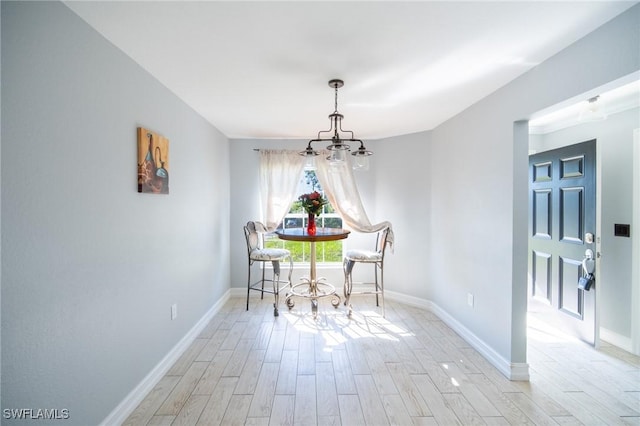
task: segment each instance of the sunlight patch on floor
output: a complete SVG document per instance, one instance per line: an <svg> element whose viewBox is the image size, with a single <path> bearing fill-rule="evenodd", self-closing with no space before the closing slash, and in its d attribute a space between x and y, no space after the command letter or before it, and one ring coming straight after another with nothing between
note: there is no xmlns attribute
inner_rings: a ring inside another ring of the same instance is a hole
<svg viewBox="0 0 640 426"><path fill-rule="evenodd" d="M529 312L527 315L527 338L542 343L560 343L579 342L579 339L565 333L559 329L541 320L533 313Z"/></svg>
<svg viewBox="0 0 640 426"><path fill-rule="evenodd" d="M304 301L301 301L302 310L297 307L285 312L281 311L281 315L301 333L306 333L315 335L320 334L324 341L323 351L330 352L334 346L338 346L351 339L373 338L391 342L398 342L401 338L415 336L415 334L394 324L374 310L366 310L354 311L351 316L346 315L345 311L338 309L320 309L315 317L308 311L304 309Z"/></svg>

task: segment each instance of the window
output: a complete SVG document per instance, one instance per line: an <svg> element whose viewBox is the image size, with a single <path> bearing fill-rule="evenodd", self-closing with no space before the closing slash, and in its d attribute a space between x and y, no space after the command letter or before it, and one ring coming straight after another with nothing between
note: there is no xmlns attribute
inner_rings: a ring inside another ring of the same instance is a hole
<svg viewBox="0 0 640 426"><path fill-rule="evenodd" d="M309 243L281 240L275 235L265 235L265 247L280 248L286 248L291 252L294 263L305 263L309 262ZM336 241L316 242L316 254L318 264L342 263L343 255L343 240ZM301 206L300 202L296 201L292 205L291 209L278 228L295 228L306 227L308 215ZM323 213L316 220L317 227L336 228L342 228L342 220L329 203L323 207ZM314 171L305 170L298 186L298 194L308 193L314 191L323 192L316 175Z"/></svg>

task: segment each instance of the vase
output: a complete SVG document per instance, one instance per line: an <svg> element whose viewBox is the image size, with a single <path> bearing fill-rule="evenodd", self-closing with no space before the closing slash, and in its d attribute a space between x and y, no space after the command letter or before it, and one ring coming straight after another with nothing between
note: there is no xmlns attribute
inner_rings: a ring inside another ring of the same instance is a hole
<svg viewBox="0 0 640 426"><path fill-rule="evenodd" d="M307 232L308 235L316 235L316 233L315 214L311 213L308 213Z"/></svg>

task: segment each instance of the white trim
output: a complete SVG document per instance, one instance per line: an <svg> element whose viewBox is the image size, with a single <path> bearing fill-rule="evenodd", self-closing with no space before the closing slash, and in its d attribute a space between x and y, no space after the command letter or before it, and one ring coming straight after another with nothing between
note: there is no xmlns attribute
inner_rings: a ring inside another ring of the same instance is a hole
<svg viewBox="0 0 640 426"><path fill-rule="evenodd" d="M632 262L632 290L631 313L631 352L636 355L640 355L640 262L637 261L640 257L640 129L635 129L633 133L633 183L632 187L633 199L633 211L631 231L632 231L632 259L637 259Z"/></svg>
<svg viewBox="0 0 640 426"><path fill-rule="evenodd" d="M245 287L231 287L229 291L230 295L230 297L246 297L247 293L247 288Z"/></svg>
<svg viewBox="0 0 640 426"><path fill-rule="evenodd" d="M507 360L447 312L431 301L387 290L386 289L385 294L389 299L410 305L426 309L432 312L450 327L475 349L489 362L510 380L517 381L529 381L529 363L512 363Z"/></svg>
<svg viewBox="0 0 640 426"><path fill-rule="evenodd" d="M151 371L120 403L102 422L100 426L105 426L118 424L122 424L166 373L197 337L206 326L214 315L218 313L224 305L229 300L232 290L228 290L219 301L214 304L205 314Z"/></svg>
<svg viewBox="0 0 640 426"><path fill-rule="evenodd" d="M595 182L596 186L595 190L596 202L596 214L595 233L596 239L595 244L596 258L595 271L594 273L596 282L600 288L594 288L595 307L594 318L594 348L600 349L600 334L601 312L601 304L599 300L602 294L602 288L608 285L602 282L601 277L602 264L605 263L606 269L606 262L603 262L600 255L602 252L602 197L602 151L600 148L600 137L595 138L596 154L596 175Z"/></svg>
<svg viewBox="0 0 640 426"><path fill-rule="evenodd" d="M390 299L411 306L422 308L427 310L431 310L432 306L434 305L431 301L424 299L389 290L385 290L385 296Z"/></svg>
<svg viewBox="0 0 640 426"><path fill-rule="evenodd" d="M632 352L632 341L630 337L623 336L608 329L601 327L600 330L600 339L624 350L628 352Z"/></svg>

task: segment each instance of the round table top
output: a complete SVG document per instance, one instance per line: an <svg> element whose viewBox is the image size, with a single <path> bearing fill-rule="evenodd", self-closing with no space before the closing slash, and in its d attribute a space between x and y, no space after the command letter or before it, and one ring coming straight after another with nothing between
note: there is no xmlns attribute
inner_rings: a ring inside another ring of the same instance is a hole
<svg viewBox="0 0 640 426"><path fill-rule="evenodd" d="M284 240L313 242L318 241L333 241L347 238L347 237L350 232L351 231L339 228L317 228L315 235L309 235L306 230L306 228L290 228L286 229L278 229L274 232L279 236L279 238Z"/></svg>

